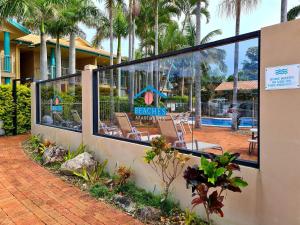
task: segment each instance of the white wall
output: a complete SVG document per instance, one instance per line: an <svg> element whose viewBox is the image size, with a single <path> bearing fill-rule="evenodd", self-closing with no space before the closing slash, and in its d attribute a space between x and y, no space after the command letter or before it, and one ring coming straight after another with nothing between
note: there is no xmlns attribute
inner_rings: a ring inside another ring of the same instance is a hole
<svg viewBox="0 0 300 225"><path fill-rule="evenodd" d="M226 196L224 209L225 217L213 216L213 220L218 224L227 225L300 225L300 181L299 177L300 135L300 90L264 91L264 72L266 67L285 64L300 63L300 46L299 42L300 32L300 20L262 29L261 68L261 86L260 92L261 98L260 113L261 125L260 146L261 170L244 167L241 168L241 174L249 184L240 194L228 192ZM83 134L43 126L35 124L35 98L32 99L32 112L33 118L32 133L41 133L60 144L66 145L70 144L79 145L82 140L93 152L99 160L109 159L108 169L113 172L118 164L129 166L133 169L135 182L140 186L150 191L161 189L161 183L159 178L143 160L144 153L147 147L140 145L92 135L92 80L91 71L87 70L82 73L83 111ZM191 191L186 189L184 179L179 176L172 188L172 196L180 202L182 208L190 207L191 198ZM198 164L199 158L193 156L190 165ZM204 212L200 206L195 210L204 217ZM35 90L33 85L33 97Z"/></svg>

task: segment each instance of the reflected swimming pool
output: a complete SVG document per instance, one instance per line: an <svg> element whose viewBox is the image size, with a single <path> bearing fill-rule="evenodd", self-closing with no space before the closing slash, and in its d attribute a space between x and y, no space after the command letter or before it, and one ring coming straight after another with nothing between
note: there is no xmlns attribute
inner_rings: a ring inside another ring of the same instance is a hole
<svg viewBox="0 0 300 225"><path fill-rule="evenodd" d="M232 119L230 118L213 118L203 117L202 119L201 117L202 125L207 126L225 127L231 127L231 123ZM239 127L242 128L249 128L257 125L256 121L249 117L243 117L241 118L240 119L240 123Z"/></svg>

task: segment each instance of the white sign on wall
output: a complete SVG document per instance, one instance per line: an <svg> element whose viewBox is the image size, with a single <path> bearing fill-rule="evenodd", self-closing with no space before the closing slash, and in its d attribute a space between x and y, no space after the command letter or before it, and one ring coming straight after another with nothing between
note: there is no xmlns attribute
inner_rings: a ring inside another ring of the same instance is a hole
<svg viewBox="0 0 300 225"><path fill-rule="evenodd" d="M265 75L265 86L266 90L290 89L299 88L300 88L300 81L299 83L300 77L300 64L294 64L292 65L287 65L275 67L272 67L266 68Z"/></svg>

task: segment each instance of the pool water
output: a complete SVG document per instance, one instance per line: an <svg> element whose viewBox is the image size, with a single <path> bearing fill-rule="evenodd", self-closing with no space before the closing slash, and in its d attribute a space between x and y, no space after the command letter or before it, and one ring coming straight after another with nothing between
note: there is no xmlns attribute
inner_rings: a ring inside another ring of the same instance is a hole
<svg viewBox="0 0 300 225"><path fill-rule="evenodd" d="M201 117L202 125L207 126L228 127L231 127L231 123L232 119L230 118L211 118L203 117L202 119ZM253 122L253 119L249 117L244 117L240 118L240 123L239 127L242 128L249 128L257 125L257 123L255 119Z"/></svg>

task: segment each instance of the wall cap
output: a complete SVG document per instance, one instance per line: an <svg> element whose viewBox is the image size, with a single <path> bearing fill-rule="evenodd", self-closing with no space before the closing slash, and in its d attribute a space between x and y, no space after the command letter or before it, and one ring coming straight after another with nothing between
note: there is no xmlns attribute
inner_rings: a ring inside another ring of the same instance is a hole
<svg viewBox="0 0 300 225"><path fill-rule="evenodd" d="M84 70L90 70L97 69L97 67L98 66L89 64L84 66Z"/></svg>

